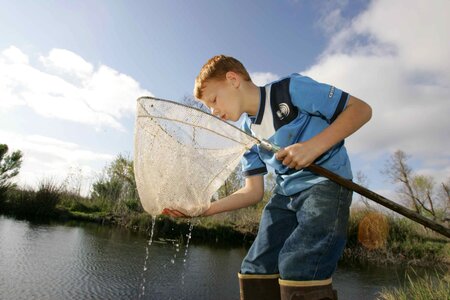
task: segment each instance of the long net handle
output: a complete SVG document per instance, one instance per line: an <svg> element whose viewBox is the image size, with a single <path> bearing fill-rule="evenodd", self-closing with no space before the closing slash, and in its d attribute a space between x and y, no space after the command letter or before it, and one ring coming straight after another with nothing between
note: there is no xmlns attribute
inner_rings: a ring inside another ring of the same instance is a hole
<svg viewBox="0 0 450 300"><path fill-rule="evenodd" d="M323 176L347 188L356 192L361 195L374 201L392 210L437 232L449 238L450 238L450 229L413 211L386 198L366 188L340 176L316 164L312 164L306 168L313 172Z"/></svg>
<svg viewBox="0 0 450 300"><path fill-rule="evenodd" d="M437 232L449 238L450 238L450 229L411 210L372 191L366 188L340 176L316 164L312 164L306 168L319 175L321 175L343 186L392 210ZM260 140L261 146L275 154L280 148L280 147L271 143L267 140Z"/></svg>

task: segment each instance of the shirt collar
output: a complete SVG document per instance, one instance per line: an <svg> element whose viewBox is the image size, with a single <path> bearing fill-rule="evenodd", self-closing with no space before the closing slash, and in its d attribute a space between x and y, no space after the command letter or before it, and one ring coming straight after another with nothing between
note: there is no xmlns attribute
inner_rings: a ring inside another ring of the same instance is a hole
<svg viewBox="0 0 450 300"><path fill-rule="evenodd" d="M256 115L257 116L250 116L252 123L257 125L261 124L262 119L263 117L265 106L266 96L266 92L265 87L259 87L260 93L260 101L258 111Z"/></svg>

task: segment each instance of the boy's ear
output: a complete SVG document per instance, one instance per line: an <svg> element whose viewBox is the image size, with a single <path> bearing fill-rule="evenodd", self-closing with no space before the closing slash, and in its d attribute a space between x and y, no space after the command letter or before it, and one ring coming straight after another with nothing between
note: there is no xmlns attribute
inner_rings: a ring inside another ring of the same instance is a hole
<svg viewBox="0 0 450 300"><path fill-rule="evenodd" d="M231 83L233 87L238 88L240 84L240 78L238 73L232 71L228 71L226 74L226 79Z"/></svg>

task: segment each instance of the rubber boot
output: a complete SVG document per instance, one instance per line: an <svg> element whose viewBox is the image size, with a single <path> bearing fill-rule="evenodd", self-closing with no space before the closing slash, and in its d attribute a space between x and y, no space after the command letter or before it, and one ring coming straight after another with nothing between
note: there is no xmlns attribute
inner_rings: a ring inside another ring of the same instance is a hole
<svg viewBox="0 0 450 300"><path fill-rule="evenodd" d="M337 300L337 291L332 288L332 282L330 277L329 279L323 280L301 281L279 280L281 300Z"/></svg>
<svg viewBox="0 0 450 300"><path fill-rule="evenodd" d="M279 274L264 275L248 274L244 274L238 273L240 289L240 300L280 300L280 289L278 281L279 279Z"/></svg>

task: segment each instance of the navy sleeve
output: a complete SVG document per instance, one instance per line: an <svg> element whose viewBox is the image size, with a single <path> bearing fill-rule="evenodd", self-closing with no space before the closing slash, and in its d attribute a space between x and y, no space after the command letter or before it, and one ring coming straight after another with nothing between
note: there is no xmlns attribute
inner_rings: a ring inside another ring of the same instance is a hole
<svg viewBox="0 0 450 300"><path fill-rule="evenodd" d="M253 147L245 152L241 160L242 166L242 172L243 176L247 177L255 175L263 175L267 174L267 169L265 164L261 159L257 151L256 145L253 146Z"/></svg>

